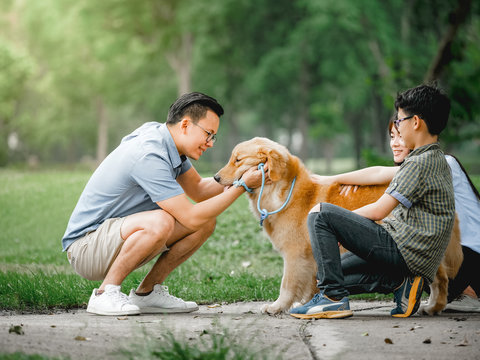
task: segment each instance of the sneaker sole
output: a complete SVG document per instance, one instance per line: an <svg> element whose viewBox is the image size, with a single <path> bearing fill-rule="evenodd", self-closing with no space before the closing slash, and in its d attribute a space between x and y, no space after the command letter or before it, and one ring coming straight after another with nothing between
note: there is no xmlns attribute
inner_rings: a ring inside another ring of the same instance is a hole
<svg viewBox="0 0 480 360"><path fill-rule="evenodd" d="M89 309L87 308L86 312L93 314L105 316L116 316L135 315L139 315L141 314L140 310L121 311L115 312L116 311L111 312L107 311L98 311L94 309Z"/></svg>
<svg viewBox="0 0 480 360"><path fill-rule="evenodd" d="M404 318L411 316L411 315L417 311L420 304L420 298L421 294L420 293L417 299L417 293L419 289L419 285L421 281L422 285L421 287L423 290L423 279L420 277L416 277L410 291L409 298L409 302L407 310L402 314L396 314L392 315L393 317Z"/></svg>
<svg viewBox="0 0 480 360"><path fill-rule="evenodd" d="M349 310L344 310L346 311L329 311L313 314L290 314L291 316L302 319L322 319L320 318L334 319L345 318L353 316L353 311Z"/></svg>
<svg viewBox="0 0 480 360"><path fill-rule="evenodd" d="M144 308L140 308L140 312L143 314L148 314L148 313L152 314L163 313L186 313L193 312L199 310L199 307L193 308L177 309L179 308L166 308L150 307L146 307Z"/></svg>

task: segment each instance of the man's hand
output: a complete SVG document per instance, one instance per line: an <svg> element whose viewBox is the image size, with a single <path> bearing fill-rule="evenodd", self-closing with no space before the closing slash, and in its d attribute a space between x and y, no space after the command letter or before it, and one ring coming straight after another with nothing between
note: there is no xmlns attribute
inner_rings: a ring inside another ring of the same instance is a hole
<svg viewBox="0 0 480 360"><path fill-rule="evenodd" d="M262 184L262 171L260 170L256 167L253 167L249 169L240 177L242 178L248 187L254 189L260 187ZM267 162L264 167L265 177L265 184L267 185L272 183L271 179L269 177L268 166Z"/></svg>

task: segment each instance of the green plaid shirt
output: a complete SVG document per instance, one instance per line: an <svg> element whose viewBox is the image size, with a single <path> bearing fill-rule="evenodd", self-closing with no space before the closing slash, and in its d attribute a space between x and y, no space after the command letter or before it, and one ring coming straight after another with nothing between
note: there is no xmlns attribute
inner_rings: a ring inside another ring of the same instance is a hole
<svg viewBox="0 0 480 360"><path fill-rule="evenodd" d="M413 274L421 276L432 282L448 244L453 226L455 211L454 195L451 172L442 151L437 142L419 148L411 152L399 169L386 191L390 195L397 199L401 203L393 210L393 218L384 219L384 227L395 241L406 263Z"/></svg>

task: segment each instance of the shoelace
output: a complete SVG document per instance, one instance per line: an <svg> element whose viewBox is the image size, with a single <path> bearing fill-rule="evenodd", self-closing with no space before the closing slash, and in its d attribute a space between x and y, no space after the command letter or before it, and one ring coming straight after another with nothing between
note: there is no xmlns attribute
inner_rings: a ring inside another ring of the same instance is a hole
<svg viewBox="0 0 480 360"><path fill-rule="evenodd" d="M109 296L112 296L114 300L122 305L129 304L130 302L130 301L127 295L118 290L113 290L115 291L110 291L108 292Z"/></svg>
<svg viewBox="0 0 480 360"><path fill-rule="evenodd" d="M168 287L166 286L161 286L162 291L157 291L157 293L161 294L163 296L180 302L184 302L183 300L172 295L168 293Z"/></svg>

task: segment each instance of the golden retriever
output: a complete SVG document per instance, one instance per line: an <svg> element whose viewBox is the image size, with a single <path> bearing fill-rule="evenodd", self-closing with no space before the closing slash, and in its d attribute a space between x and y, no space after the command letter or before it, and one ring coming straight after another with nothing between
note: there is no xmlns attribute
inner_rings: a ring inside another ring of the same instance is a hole
<svg viewBox="0 0 480 360"><path fill-rule="evenodd" d="M239 144L233 149L229 162L213 178L222 185L232 185L235 180L239 179L246 170L261 163L267 163L271 183L264 187L260 208L272 211L281 207L288 195L293 180L296 176L296 181L291 198L283 210L264 219L263 226L273 245L282 255L284 262L284 268L279 297L274 303L264 306L261 311L273 314L288 311L295 302L305 303L310 300L318 290L316 286L316 264L313 257L306 222L309 211L319 202L328 202L352 210L377 200L384 192L388 185L370 186L362 186L347 196L340 195L340 185L323 186L313 181L310 173L299 158L290 154L286 147L266 138L257 137ZM457 273L463 258L457 221L447 250L431 288L431 294L428 304L422 306L421 311L430 315L440 313L444 308L447 301L448 278L453 278ZM256 216L260 217L257 207L259 188L248 194L251 209Z"/></svg>

